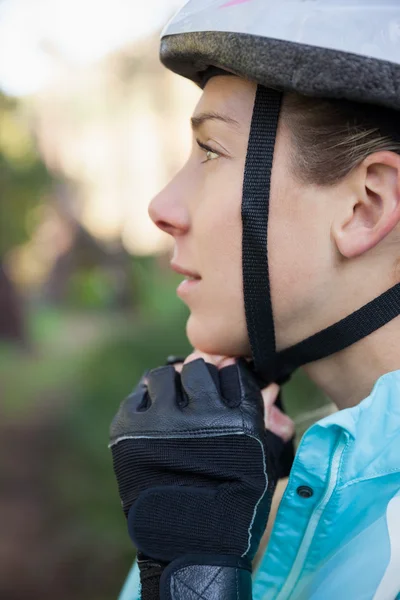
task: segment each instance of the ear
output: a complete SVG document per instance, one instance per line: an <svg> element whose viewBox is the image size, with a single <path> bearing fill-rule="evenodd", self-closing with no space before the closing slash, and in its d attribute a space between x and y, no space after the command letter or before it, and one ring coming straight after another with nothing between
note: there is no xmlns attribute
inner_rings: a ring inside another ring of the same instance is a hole
<svg viewBox="0 0 400 600"><path fill-rule="evenodd" d="M400 156L393 152L383 151L371 155L350 175L352 192L349 197L349 201L341 205L347 207L336 218L332 227L332 233L341 254L347 258L353 258L361 255L374 247L390 233L400 223Z"/></svg>

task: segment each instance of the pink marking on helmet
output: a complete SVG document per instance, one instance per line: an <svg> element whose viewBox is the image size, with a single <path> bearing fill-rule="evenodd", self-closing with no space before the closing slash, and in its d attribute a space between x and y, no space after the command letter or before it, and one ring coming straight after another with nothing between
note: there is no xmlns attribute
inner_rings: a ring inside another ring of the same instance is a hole
<svg viewBox="0 0 400 600"><path fill-rule="evenodd" d="M252 1L250 0L229 0L229 1L221 5L220 8L225 8L230 7L236 5L242 4L248 2Z"/></svg>

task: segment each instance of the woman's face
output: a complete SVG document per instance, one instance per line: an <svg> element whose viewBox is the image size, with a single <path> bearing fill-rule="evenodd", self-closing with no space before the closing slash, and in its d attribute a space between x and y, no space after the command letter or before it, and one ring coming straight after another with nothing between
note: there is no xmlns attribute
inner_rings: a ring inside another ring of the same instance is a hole
<svg viewBox="0 0 400 600"><path fill-rule="evenodd" d="M187 335L192 345L203 352L232 356L251 356L245 317L242 278L242 234L241 209L243 177L256 85L234 76L217 76L208 82L192 117L193 141L190 157L181 170L162 192L151 202L149 213L155 224L174 237L175 245L172 268L195 275L195 280L186 280L178 287L178 294L191 310L187 326ZM302 329L304 320L313 309L310 289L315 303L325 294L321 274L329 257L329 248L324 238L327 229L315 227L316 222L326 219L321 201L316 202L316 193L299 185L291 173L290 160L290 136L280 122L275 151L271 186L268 246L272 301L278 349L296 341L306 334ZM320 246L325 242L325 252ZM298 330L292 331L295 323Z"/></svg>

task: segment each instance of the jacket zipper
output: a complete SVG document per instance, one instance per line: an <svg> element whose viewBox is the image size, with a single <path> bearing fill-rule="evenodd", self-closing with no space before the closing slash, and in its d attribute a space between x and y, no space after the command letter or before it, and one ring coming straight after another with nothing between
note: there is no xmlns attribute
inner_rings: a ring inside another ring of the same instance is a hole
<svg viewBox="0 0 400 600"><path fill-rule="evenodd" d="M275 600L289 600L292 593L301 573L303 567L322 514L326 507L332 495L337 483L341 458L345 448L347 440L342 433L337 443L332 460L330 471L328 484L325 493L320 501L317 505L312 513L295 560L282 589Z"/></svg>

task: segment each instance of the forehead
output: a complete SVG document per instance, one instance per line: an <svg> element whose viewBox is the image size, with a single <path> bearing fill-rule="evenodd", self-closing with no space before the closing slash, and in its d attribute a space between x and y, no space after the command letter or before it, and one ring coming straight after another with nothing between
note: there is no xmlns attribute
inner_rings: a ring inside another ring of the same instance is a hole
<svg viewBox="0 0 400 600"><path fill-rule="evenodd" d="M205 112L215 112L234 119L247 128L250 124L252 115L256 90L257 87L255 83L247 81L236 76L225 75L212 77L207 83L200 99L193 114L194 115Z"/></svg>

